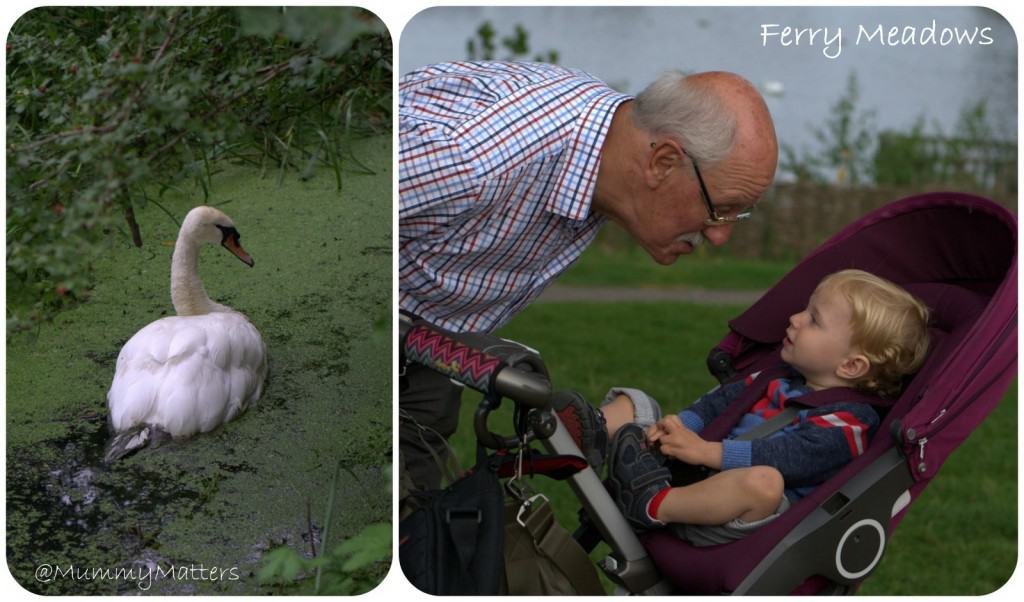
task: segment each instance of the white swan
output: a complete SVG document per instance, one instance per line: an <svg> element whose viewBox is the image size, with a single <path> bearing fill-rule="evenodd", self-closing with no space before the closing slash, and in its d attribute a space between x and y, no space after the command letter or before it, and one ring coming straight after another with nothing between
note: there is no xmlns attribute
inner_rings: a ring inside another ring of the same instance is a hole
<svg viewBox="0 0 1024 602"><path fill-rule="evenodd" d="M113 461L161 437L182 438L209 431L233 419L260 397L267 372L267 354L261 335L243 314L210 300L197 273L198 256L201 244L220 244L251 267L255 263L239 244L239 235L230 218L219 210L209 207L196 207L189 212L182 224L173 254L171 273L171 297L177 315L160 319L144 327L125 344L118 357L115 375L107 396L111 426L115 434L108 447L106 461Z"/></svg>

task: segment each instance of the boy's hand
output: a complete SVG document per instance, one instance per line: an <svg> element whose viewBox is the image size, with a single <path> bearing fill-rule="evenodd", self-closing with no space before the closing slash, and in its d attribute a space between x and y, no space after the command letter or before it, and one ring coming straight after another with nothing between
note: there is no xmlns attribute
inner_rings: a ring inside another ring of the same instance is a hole
<svg viewBox="0 0 1024 602"><path fill-rule="evenodd" d="M647 433L648 442L653 445L657 445L663 454L693 465L702 465L717 469L721 467L722 452L720 443L709 442L704 440L697 434L689 430L676 415L670 415L661 419L655 424L648 428Z"/></svg>

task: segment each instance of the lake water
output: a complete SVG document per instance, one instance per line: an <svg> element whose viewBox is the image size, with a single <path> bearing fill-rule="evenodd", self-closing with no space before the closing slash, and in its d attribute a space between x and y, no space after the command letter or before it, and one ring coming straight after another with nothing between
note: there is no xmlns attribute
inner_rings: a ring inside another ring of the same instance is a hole
<svg viewBox="0 0 1024 602"><path fill-rule="evenodd" d="M858 108L875 110L874 124L877 129L907 130L919 116L926 119L928 133L952 133L962 108L986 99L990 124L1004 140L1017 141L1017 41L1013 29L1001 15L989 9L968 7L872 7L834 8L812 7L512 7L441 7L424 10L410 21L400 37L400 74L430 63L466 59L466 44L483 21L491 21L501 38L513 34L515 24L522 24L529 33L531 55L557 49L561 65L580 68L627 92L635 94L662 71L675 68L687 71L726 70L741 74L761 88L773 114L780 141L798 148L817 149L810 127L823 125L846 86L849 75L856 72L862 93Z"/></svg>

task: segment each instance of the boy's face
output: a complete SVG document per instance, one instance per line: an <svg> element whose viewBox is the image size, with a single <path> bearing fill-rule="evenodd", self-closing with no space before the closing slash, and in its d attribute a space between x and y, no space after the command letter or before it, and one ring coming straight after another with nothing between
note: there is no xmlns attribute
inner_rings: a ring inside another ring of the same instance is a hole
<svg viewBox="0 0 1024 602"><path fill-rule="evenodd" d="M810 387L818 388L849 385L836 372L851 354L851 324L852 310L846 298L830 288L824 290L819 287L812 295L805 310L790 317L790 325L787 329L780 358L804 375Z"/></svg>

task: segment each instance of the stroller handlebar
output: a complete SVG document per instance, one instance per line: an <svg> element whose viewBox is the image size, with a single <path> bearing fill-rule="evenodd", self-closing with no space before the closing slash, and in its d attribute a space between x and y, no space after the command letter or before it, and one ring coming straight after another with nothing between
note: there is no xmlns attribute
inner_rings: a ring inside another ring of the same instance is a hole
<svg viewBox="0 0 1024 602"><path fill-rule="evenodd" d="M420 320L414 321L402 315L399 322L399 338L406 361L416 362L485 394L497 394L530 408L545 408L550 404L551 386L546 367L536 351L514 342L491 335L478 333L453 333Z"/></svg>

